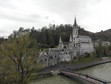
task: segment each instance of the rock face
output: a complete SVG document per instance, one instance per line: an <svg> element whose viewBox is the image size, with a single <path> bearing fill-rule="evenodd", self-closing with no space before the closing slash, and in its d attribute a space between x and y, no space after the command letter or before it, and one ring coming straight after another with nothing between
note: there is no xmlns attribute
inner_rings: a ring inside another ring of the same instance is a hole
<svg viewBox="0 0 111 84"><path fill-rule="evenodd" d="M70 35L69 42L63 42L60 36L59 44L59 48L51 48L46 52L41 52L40 55L39 62L41 61L44 65L44 66L48 67L46 66L51 66L55 65L59 62L62 62L67 61L67 62L73 59L73 58L78 56L78 57L86 53L90 53L94 51L93 42L92 44L92 39L88 36L79 35L78 30L80 29L80 25L79 27L76 21L76 17L74 22L72 34Z"/></svg>

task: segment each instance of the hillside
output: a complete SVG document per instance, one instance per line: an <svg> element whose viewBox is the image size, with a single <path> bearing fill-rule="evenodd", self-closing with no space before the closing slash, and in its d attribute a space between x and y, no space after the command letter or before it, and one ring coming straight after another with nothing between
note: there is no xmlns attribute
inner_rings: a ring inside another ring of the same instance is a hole
<svg viewBox="0 0 111 84"><path fill-rule="evenodd" d="M63 25L62 24L58 26L54 25L52 25L48 27L44 27L40 29L42 30L35 30L34 26L31 30L30 35L31 40L32 39L35 40L35 41L38 45L39 48L45 48L52 47L52 48L58 45L59 39L61 35L61 37L63 42L69 42L69 38L71 34L72 36L72 32L73 26L69 24ZM84 28L80 28L79 26L79 35L86 35L91 37L93 41L98 40L106 41L110 41L111 43L111 37L110 39L111 35L111 29L108 30L95 33L88 31L87 32Z"/></svg>
<svg viewBox="0 0 111 84"><path fill-rule="evenodd" d="M31 37L37 40L38 43L43 44L52 45L50 44L54 45L57 45L59 41L59 37L61 36L63 41L68 42L69 41L69 37L71 33L72 35L72 27L73 29L72 25L63 25L57 26L53 25L49 27L44 27L40 30L42 31L35 30L37 31L31 31ZM111 29L108 30L95 33L87 31L83 28L80 28L79 31L79 35L85 35L90 36L93 40L94 42L96 40L109 41L111 42Z"/></svg>
<svg viewBox="0 0 111 84"><path fill-rule="evenodd" d="M109 29L107 30L95 33L96 39L102 40L105 41L110 41L111 43L111 29Z"/></svg>
<svg viewBox="0 0 111 84"><path fill-rule="evenodd" d="M67 42L69 41L70 34L72 34L72 29L73 29L72 25L68 24L66 25L61 25L57 26L53 25L49 27L43 27L40 32L40 30L32 31L31 32L31 38L36 39L37 43L41 44L39 45L45 44L46 45L50 45L52 47L57 46L59 41L60 35L62 39L62 41ZM111 35L111 29L108 30L95 33L88 31L87 32L84 28L80 28L79 31L79 35L86 35L91 37L93 41L98 40L106 41L110 41L111 43L111 37L110 39Z"/></svg>

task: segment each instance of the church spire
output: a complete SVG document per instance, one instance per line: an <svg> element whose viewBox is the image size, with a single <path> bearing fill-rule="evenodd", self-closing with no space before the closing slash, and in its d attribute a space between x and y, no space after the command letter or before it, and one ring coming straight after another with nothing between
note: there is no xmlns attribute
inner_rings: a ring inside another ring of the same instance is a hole
<svg viewBox="0 0 111 84"><path fill-rule="evenodd" d="M62 43L61 37L60 35L59 44Z"/></svg>
<svg viewBox="0 0 111 84"><path fill-rule="evenodd" d="M60 35L59 44L59 48L62 49L63 49L64 46L62 40L61 41L61 37Z"/></svg>
<svg viewBox="0 0 111 84"><path fill-rule="evenodd" d="M77 26L77 23L76 18L75 16L74 25L75 26Z"/></svg>
<svg viewBox="0 0 111 84"><path fill-rule="evenodd" d="M70 33L70 37L69 42L72 42L72 37Z"/></svg>
<svg viewBox="0 0 111 84"><path fill-rule="evenodd" d="M73 39L74 41L74 37L75 39L78 35L79 25L78 27L76 20L76 16L75 18L73 28L73 33L72 31Z"/></svg>

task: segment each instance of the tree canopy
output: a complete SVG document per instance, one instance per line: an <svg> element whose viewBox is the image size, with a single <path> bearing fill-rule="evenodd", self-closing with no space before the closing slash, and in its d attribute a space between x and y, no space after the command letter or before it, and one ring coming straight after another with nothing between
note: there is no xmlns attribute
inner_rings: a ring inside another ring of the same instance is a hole
<svg viewBox="0 0 111 84"><path fill-rule="evenodd" d="M14 39L10 38L5 42L0 45L0 51L2 58L1 62L3 66L3 74L5 75L1 75L4 77L2 77L4 81L4 83L8 84L6 83L7 81L5 80L8 80L8 82L13 82L14 84L18 83L19 84L23 84L27 83L27 80L29 80L33 69L37 68L36 67L34 63L34 62L37 58L37 48L32 45L33 43L35 46L34 41L30 40L29 36L29 32L28 34L21 36L18 38Z"/></svg>

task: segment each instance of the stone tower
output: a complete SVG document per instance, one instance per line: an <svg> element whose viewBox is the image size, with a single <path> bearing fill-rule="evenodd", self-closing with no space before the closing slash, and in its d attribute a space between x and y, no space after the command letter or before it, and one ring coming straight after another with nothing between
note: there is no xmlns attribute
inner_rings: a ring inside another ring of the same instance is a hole
<svg viewBox="0 0 111 84"><path fill-rule="evenodd" d="M73 27L73 31L72 36L73 34L73 40L78 37L78 26L76 20L76 18L75 18Z"/></svg>
<svg viewBox="0 0 111 84"><path fill-rule="evenodd" d="M77 47L75 48L79 47L79 42L78 38L79 34L78 35L79 25L78 27L76 20L76 16L75 18L73 28L72 37L73 35L72 39L73 37L73 41L72 44L73 42L73 47Z"/></svg>

